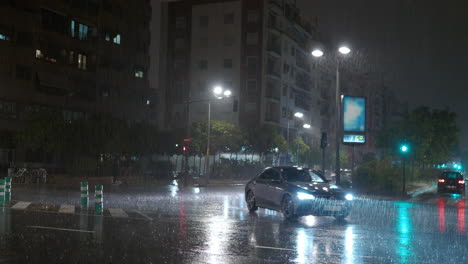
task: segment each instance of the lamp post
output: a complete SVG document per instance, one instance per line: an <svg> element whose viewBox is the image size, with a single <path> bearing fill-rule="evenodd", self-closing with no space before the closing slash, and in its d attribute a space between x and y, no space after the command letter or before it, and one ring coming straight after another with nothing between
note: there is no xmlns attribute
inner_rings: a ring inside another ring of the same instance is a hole
<svg viewBox="0 0 468 264"><path fill-rule="evenodd" d="M290 123L291 117L290 119L288 115L287 128L287 136L288 150L287 152L289 158L289 153L290 137ZM295 118L302 119L304 116L305 115L301 112L296 112L294 115Z"/></svg>
<svg viewBox="0 0 468 264"><path fill-rule="evenodd" d="M336 154L335 152L336 158L336 163L335 167L336 171L336 184L340 184L341 180L340 169L340 152L341 138L340 140L341 134L341 113L340 78L340 64L338 59L336 65L336 89L335 93L336 107L336 134L335 132L336 140ZM339 53L343 55L348 55L351 51L350 47L345 46L341 46L338 50ZM319 49L312 50L312 55L317 58L323 56L324 52Z"/></svg>
<svg viewBox="0 0 468 264"><path fill-rule="evenodd" d="M208 105L208 116L207 137L207 144L205 162L205 172L207 176L207 179L209 179L209 164L210 148L211 128L211 99L209 99L208 101L207 99ZM220 99L229 98L232 94L232 93L229 89L225 89L221 86L215 86L213 90L213 93L216 98L222 100Z"/></svg>

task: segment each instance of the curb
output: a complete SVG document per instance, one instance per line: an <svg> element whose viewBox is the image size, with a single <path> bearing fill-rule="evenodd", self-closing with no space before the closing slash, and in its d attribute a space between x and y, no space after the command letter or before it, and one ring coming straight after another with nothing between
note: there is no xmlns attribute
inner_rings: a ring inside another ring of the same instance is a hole
<svg viewBox="0 0 468 264"><path fill-rule="evenodd" d="M437 185L435 184L433 185L426 186L424 187L418 188L414 190L407 192L407 195L411 196L411 198L413 198L426 192L433 190L437 188Z"/></svg>

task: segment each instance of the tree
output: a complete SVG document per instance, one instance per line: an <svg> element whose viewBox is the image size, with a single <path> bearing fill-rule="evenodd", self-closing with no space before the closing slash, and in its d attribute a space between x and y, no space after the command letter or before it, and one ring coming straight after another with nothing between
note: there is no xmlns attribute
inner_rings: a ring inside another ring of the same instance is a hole
<svg viewBox="0 0 468 264"><path fill-rule="evenodd" d="M310 147L303 141L302 137L298 136L294 138L292 143L290 147L290 150L293 154L295 158L294 158L297 163L304 160L305 159L301 159L301 156L304 156L304 154L310 151Z"/></svg>
<svg viewBox="0 0 468 264"><path fill-rule="evenodd" d="M66 137L64 137L65 123L59 112L53 111L40 111L31 115L29 119L27 120L26 125L17 135L16 139L20 147L22 147L32 151L42 151L45 153L50 153L63 150L66 142Z"/></svg>
<svg viewBox="0 0 468 264"><path fill-rule="evenodd" d="M211 131L210 138L210 153L225 152L235 152L239 151L244 144L245 138L245 134L240 128L233 124L228 122L222 121L212 121ZM191 147L195 153L201 153L206 150L207 138L207 122L194 122L191 131L192 137Z"/></svg>
<svg viewBox="0 0 468 264"><path fill-rule="evenodd" d="M411 148L411 157L415 160L422 164L436 164L444 162L448 159L458 143L459 135L459 128L456 121L456 113L445 110L431 109L427 107L419 107L411 112L407 117L400 121L395 123L391 127L381 131L377 135L376 145L381 149L386 150L387 154L398 154L397 149L402 142L409 144Z"/></svg>

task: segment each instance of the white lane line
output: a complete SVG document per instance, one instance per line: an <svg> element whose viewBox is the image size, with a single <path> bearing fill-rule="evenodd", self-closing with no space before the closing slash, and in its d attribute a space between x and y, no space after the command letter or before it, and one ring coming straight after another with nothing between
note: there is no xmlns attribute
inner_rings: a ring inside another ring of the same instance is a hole
<svg viewBox="0 0 468 264"><path fill-rule="evenodd" d="M11 207L11 209L22 210L26 209L31 203L32 202L25 202L21 201L17 203Z"/></svg>
<svg viewBox="0 0 468 264"><path fill-rule="evenodd" d="M63 213L74 214L75 212L75 207L74 205L70 205L65 204L61 205L61 206L59 210L59 213Z"/></svg>
<svg viewBox="0 0 468 264"><path fill-rule="evenodd" d="M82 230L76 229L58 228L53 227L37 226L26 226L30 228L41 229L46 229L50 230L65 231L75 232L90 233L94 233L94 231Z"/></svg>
<svg viewBox="0 0 468 264"><path fill-rule="evenodd" d="M256 248L269 249L278 250L291 251L295 251L294 249L282 248L273 247L259 246L255 246Z"/></svg>
<svg viewBox="0 0 468 264"><path fill-rule="evenodd" d="M138 210L134 210L134 212L142 216L148 220L152 221L153 219L147 215L142 212Z"/></svg>
<svg viewBox="0 0 468 264"><path fill-rule="evenodd" d="M110 208L108 209L111 215L111 216L116 217L124 218L128 218L128 214L123 210L120 208Z"/></svg>

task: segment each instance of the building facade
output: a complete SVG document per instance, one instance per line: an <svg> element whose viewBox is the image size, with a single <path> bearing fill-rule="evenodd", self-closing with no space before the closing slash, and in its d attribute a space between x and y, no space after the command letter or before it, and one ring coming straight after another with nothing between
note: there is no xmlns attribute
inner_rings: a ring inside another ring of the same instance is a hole
<svg viewBox="0 0 468 264"><path fill-rule="evenodd" d="M149 22L151 15L151 6L148 0L138 0L130 2L122 0L70 0L66 1L50 0L26 0L22 1L0 1L0 128L4 130L18 129L30 113L44 109L54 109L62 112L65 120L73 120L85 117L94 113L109 113L116 117L130 121L150 121L154 118L153 103L154 92L149 88L147 76L149 65L148 49L150 41Z"/></svg>
<svg viewBox="0 0 468 264"><path fill-rule="evenodd" d="M303 17L295 5L295 1L285 0L188 0L167 3L168 23L166 68L165 101L166 105L164 126L170 129L183 128L192 122L206 120L208 115L207 99L212 99L212 119L228 121L243 127L255 127L267 124L276 126L281 134L286 138L289 132L291 138L297 134L302 134L307 143L317 146L321 131L329 129L332 123L329 118L322 118L321 113L328 116L332 110L326 108L329 104L328 100L334 98L328 90L332 88L332 81L319 68L310 53L316 37L315 25ZM232 98L224 100L214 100L212 90L217 84L233 92ZM305 115L302 120L294 118L296 111ZM311 129L302 129L304 123L311 124ZM195 101L187 105L187 101Z"/></svg>

